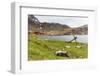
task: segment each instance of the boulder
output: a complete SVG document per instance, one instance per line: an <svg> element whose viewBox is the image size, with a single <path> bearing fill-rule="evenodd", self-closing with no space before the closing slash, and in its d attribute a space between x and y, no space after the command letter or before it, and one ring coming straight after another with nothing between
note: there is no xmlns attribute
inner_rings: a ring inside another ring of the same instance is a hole
<svg viewBox="0 0 100 76"><path fill-rule="evenodd" d="M65 46L66 48L70 48L72 46L67 46L69 45Z"/></svg>
<svg viewBox="0 0 100 76"><path fill-rule="evenodd" d="M68 52L66 51L56 51L55 54L57 56L68 57L69 57Z"/></svg>

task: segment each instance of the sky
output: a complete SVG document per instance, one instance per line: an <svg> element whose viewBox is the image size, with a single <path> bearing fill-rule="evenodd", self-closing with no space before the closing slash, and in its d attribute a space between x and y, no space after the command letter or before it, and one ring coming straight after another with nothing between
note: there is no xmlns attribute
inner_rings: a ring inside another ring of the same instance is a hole
<svg viewBox="0 0 100 76"><path fill-rule="evenodd" d="M47 16L39 15L35 15L36 19L37 17L39 21L42 22L56 23L64 24L69 26L72 27L77 27L82 26L86 24L88 24L88 18L86 17L71 17L63 16L65 17L61 16Z"/></svg>

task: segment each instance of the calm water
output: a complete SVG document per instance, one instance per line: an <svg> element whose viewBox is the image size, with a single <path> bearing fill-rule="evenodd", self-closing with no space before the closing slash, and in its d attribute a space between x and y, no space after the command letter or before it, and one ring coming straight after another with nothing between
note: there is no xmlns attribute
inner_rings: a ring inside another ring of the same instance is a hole
<svg viewBox="0 0 100 76"><path fill-rule="evenodd" d="M51 40L55 40L68 41L72 40L74 37L71 35L65 35L63 36L39 36L39 38ZM88 35L76 35L77 39L78 42L87 43L88 43Z"/></svg>

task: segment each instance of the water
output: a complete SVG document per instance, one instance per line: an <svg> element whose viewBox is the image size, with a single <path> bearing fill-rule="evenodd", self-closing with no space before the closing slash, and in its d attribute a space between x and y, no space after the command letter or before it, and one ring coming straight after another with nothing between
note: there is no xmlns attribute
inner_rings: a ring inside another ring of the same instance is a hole
<svg viewBox="0 0 100 76"><path fill-rule="evenodd" d="M68 41L72 40L74 38L73 35L69 35L59 36L46 36L42 35L44 36L39 36L39 38L51 40L55 40ZM88 35L76 35L77 38L77 42L88 43Z"/></svg>

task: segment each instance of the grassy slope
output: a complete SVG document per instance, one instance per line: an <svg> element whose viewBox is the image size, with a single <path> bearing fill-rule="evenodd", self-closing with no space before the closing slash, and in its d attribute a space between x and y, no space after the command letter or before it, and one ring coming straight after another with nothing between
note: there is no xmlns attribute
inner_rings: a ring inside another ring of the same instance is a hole
<svg viewBox="0 0 100 76"><path fill-rule="evenodd" d="M87 48L87 44L79 43L77 44L80 45L82 46L82 48L78 48L74 47L76 46L76 43L72 42L74 43L69 43L62 41L57 41L43 40L40 39L34 35L29 35L28 44L28 60L47 60L62 59L67 59L82 58L87 58L88 49ZM60 50L63 51L61 50L68 51L70 56L71 57L65 57L57 56L56 57L55 52L58 51ZM64 46L71 46L71 48L67 48Z"/></svg>

